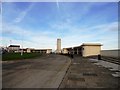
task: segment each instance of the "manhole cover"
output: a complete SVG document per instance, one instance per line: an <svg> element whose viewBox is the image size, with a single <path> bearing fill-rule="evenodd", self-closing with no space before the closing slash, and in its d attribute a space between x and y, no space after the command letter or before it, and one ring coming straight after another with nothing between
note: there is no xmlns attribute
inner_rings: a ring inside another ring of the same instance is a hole
<svg viewBox="0 0 120 90"><path fill-rule="evenodd" d="M92 72L87 72L83 73L83 76L97 76L97 74Z"/></svg>
<svg viewBox="0 0 120 90"><path fill-rule="evenodd" d="M68 76L68 79L77 81L81 81L81 82L86 80L82 77L84 75L80 74L72 73L72 74Z"/></svg>

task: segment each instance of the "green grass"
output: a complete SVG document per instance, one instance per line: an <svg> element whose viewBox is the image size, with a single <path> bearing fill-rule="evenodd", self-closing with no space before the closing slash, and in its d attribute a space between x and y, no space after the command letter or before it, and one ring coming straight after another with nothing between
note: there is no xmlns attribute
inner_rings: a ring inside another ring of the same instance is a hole
<svg viewBox="0 0 120 90"><path fill-rule="evenodd" d="M21 54L22 53L5 53L7 54L3 54L2 57L2 61L16 60L19 60L33 58L40 57L42 55L39 53L23 53L22 57Z"/></svg>

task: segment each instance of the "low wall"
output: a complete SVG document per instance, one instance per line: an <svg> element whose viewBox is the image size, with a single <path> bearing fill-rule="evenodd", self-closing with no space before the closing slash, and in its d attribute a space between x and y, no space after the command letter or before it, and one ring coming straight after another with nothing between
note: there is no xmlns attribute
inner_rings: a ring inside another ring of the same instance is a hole
<svg viewBox="0 0 120 90"><path fill-rule="evenodd" d="M119 57L118 54L119 52L120 54L120 49L118 50L101 50L100 54L101 52L101 56L102 56L115 57Z"/></svg>

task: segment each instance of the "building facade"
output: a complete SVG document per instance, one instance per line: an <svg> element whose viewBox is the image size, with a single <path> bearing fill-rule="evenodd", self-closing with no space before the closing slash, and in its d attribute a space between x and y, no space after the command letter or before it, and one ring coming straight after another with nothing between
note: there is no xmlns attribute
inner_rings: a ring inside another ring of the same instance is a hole
<svg viewBox="0 0 120 90"><path fill-rule="evenodd" d="M63 54L69 54L69 52L67 48L63 48L62 51Z"/></svg>

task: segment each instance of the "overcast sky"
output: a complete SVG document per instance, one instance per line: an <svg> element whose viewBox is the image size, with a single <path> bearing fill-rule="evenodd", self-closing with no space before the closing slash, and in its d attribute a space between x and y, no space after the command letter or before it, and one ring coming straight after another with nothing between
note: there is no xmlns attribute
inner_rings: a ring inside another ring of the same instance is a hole
<svg viewBox="0 0 120 90"><path fill-rule="evenodd" d="M55 50L56 48L56 42L57 38L61 38L62 42L62 48L66 47L77 46L81 45L83 43L99 43L103 44L102 49L117 49L118 47L118 3L116 2L98 2L94 3L94 2L85 3L81 2L36 2L16 2L16 3L9 2L7 3L2 3L2 32L2 41L3 46L7 46L11 44L23 45L24 48L28 47L29 48L51 48Z"/></svg>

